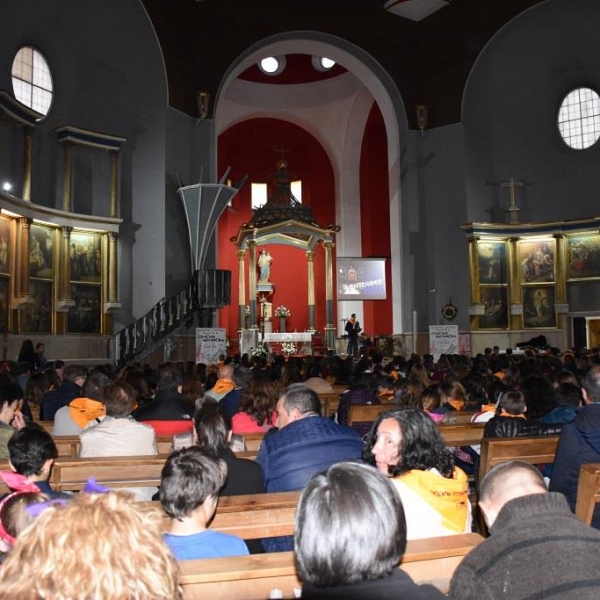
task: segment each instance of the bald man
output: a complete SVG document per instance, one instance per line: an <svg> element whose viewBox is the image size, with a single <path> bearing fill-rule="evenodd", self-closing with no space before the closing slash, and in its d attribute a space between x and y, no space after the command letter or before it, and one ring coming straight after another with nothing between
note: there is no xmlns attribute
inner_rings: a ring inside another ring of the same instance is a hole
<svg viewBox="0 0 600 600"><path fill-rule="evenodd" d="M219 379L218 379L213 387L205 392L205 397L210 397L219 402L230 392L236 388L235 384L233 380L234 368L234 364L231 362L220 366L218 370Z"/></svg>
<svg viewBox="0 0 600 600"><path fill-rule="evenodd" d="M543 478L537 467L518 461L510 461L499 465L488 472L481 482L479 503L491 535L465 557L454 573L448 595L455 600L491 600L499 599L522 600L526 598L585 599L600 598L600 532L584 524L572 513L564 495L548 491Z"/></svg>

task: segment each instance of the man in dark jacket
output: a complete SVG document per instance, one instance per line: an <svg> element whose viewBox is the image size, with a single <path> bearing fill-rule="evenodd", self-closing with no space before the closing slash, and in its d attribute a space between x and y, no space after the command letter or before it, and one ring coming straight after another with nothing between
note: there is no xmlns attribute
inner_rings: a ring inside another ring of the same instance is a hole
<svg viewBox="0 0 600 600"><path fill-rule="evenodd" d="M279 431L266 435L261 445L256 461L262 467L268 492L276 492L300 490L315 473L322 471L338 462L346 460L360 460L362 450L362 440L359 434L351 428L321 416L321 405L318 395L309 387L303 384L293 384L288 387L280 398L277 405ZM291 550L293 546L293 538L287 536L278 538L270 538L264 541L265 550L269 552Z"/></svg>
<svg viewBox="0 0 600 600"><path fill-rule="evenodd" d="M550 490L563 493L566 497L571 508L574 512L576 502L579 472L582 464L600 462L600 366L594 366L588 372L582 381L582 391L585 405L579 409L578 414L572 422L564 424L558 446L550 483ZM600 505L597 505L592 522L593 527L600 529Z"/></svg>
<svg viewBox="0 0 600 600"><path fill-rule="evenodd" d="M572 514L563 494L548 492L540 472L536 467L520 461L509 461L492 468L482 480L478 504L484 515L491 534L464 558L454 572L448 595L455 600L494 600L499 599L523 600L527 598L567 598L590 599L600 597L600 533L587 526Z"/></svg>
<svg viewBox="0 0 600 600"><path fill-rule="evenodd" d="M81 396L82 387L87 375L87 367L80 365L70 365L64 368L63 375L63 380L59 387L55 390L48 391L43 397L41 403L39 416L40 420L53 421L55 413L61 408L68 405L72 400Z"/></svg>
<svg viewBox="0 0 600 600"><path fill-rule="evenodd" d="M158 391L152 401L136 410L133 415L137 421L145 422L153 427L157 435L173 435L184 432L191 431L193 426L193 420L194 406L185 400L181 393L182 377L179 368L175 365L168 363L159 367L157 386Z"/></svg>

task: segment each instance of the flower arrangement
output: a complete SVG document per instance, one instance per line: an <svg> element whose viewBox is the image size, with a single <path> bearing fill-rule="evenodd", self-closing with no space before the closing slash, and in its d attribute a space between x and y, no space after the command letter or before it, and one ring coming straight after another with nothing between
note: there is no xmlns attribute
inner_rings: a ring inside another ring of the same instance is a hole
<svg viewBox="0 0 600 600"><path fill-rule="evenodd" d="M297 351L296 344L292 342L283 342L281 345L281 349L282 353L288 356L294 355Z"/></svg>
<svg viewBox="0 0 600 600"><path fill-rule="evenodd" d="M286 307L282 305L279 305L275 310L275 315L280 318L289 318L291 313L290 314L290 310Z"/></svg>
<svg viewBox="0 0 600 600"><path fill-rule="evenodd" d="M265 357L268 355L268 351L264 346L260 345L255 348L251 348L250 356L253 357Z"/></svg>

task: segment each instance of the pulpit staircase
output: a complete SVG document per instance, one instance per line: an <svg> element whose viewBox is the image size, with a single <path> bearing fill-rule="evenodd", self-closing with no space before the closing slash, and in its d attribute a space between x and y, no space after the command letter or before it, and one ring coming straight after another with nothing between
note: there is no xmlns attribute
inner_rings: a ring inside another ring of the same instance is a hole
<svg viewBox="0 0 600 600"><path fill-rule="evenodd" d="M162 299L145 315L121 330L109 339L108 353L118 368L132 362L141 362L151 355L173 343L172 334L180 330L188 331L195 322L199 327L212 325L212 311L230 304L231 292L231 270L201 270L195 272L194 276L186 287L169 299Z"/></svg>

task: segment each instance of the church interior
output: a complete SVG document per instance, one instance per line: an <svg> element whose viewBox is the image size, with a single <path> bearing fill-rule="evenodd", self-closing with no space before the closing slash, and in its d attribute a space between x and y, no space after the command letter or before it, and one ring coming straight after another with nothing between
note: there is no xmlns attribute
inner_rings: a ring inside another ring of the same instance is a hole
<svg viewBox="0 0 600 600"><path fill-rule="evenodd" d="M224 328L235 349L243 329L318 333L328 349L343 349L344 324L354 312L368 336L393 339L396 353L427 352L429 326L457 325L461 352L474 354L494 345L506 348L541 335L558 348L600 344L600 175L595 158L600 156L600 43L596 34L600 5L594 0L508 0L492 3L473 0L368 2L355 9L338 0L282 7L281 3L199 0L106 0L102 3L22 0L3 5L0 32L0 321L4 358L14 358L24 338L45 342L49 358L94 360L114 355L116 346L163 342L148 329L161 322L165 333L188 339L196 326ZM383 297L344 297L345 261L380 260L385 287ZM181 190L191 186L202 196L208 212L194 222L182 203ZM258 222L259 208L264 204L299 210ZM257 264L262 251L271 253L267 276L261 277ZM44 84L28 81L41 60L45 66ZM19 67L14 59L23 48L34 58ZM267 73L260 61L277 58L276 70ZM290 192L283 200L277 195L278 183ZM289 317L277 318L277 307L286 307ZM129 339L117 335L136 325ZM199 278L198 271L222 274Z"/></svg>

